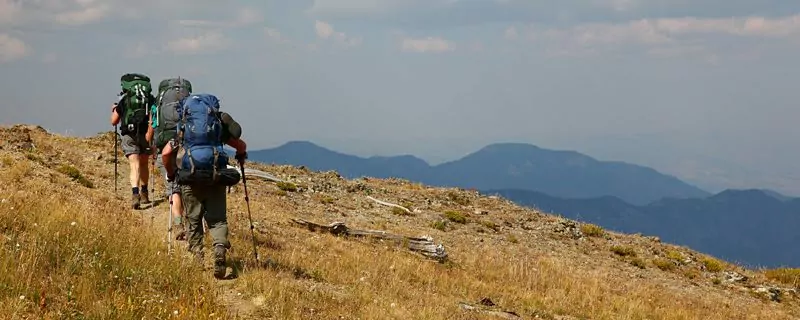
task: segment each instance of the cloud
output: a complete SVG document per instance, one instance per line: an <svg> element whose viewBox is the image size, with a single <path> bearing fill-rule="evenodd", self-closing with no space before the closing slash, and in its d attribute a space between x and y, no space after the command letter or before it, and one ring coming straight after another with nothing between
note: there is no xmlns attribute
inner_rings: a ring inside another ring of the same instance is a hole
<svg viewBox="0 0 800 320"><path fill-rule="evenodd" d="M246 27L264 22L264 17L262 13L255 9L247 7L243 7L235 11L228 19L185 19L177 20L176 23L180 26L194 28L237 28Z"/></svg>
<svg viewBox="0 0 800 320"><path fill-rule="evenodd" d="M98 1L94 0L45 0L31 1L9 0L0 0L0 25L19 27L32 26L40 27L45 26L77 26L99 22L108 17L114 5L119 5L121 0Z"/></svg>
<svg viewBox="0 0 800 320"><path fill-rule="evenodd" d="M20 16L22 9L22 3L18 1L8 0L0 0L0 25L7 25L12 24L18 20Z"/></svg>
<svg viewBox="0 0 800 320"><path fill-rule="evenodd" d="M428 37L419 39L409 38L402 39L401 46L403 51L423 53L429 52L436 53L440 53L455 50L456 45L452 42L438 37Z"/></svg>
<svg viewBox="0 0 800 320"><path fill-rule="evenodd" d="M511 27L506 28L504 32L504 38L509 40L513 40L518 38L519 35L517 30L515 27L511 26Z"/></svg>
<svg viewBox="0 0 800 320"><path fill-rule="evenodd" d="M362 39L359 37L353 37L349 36L343 32L336 31L331 24L327 23L323 21L315 20L315 29L317 37L324 40L333 40L336 44L346 46L357 46L362 43Z"/></svg>
<svg viewBox="0 0 800 320"><path fill-rule="evenodd" d="M800 35L800 15L793 15L788 17L776 18L773 19L759 16L719 19L683 18L661 19L654 20L651 24L654 24L658 30L672 34L694 34L707 33L705 34L717 33L741 36L776 37L790 37Z"/></svg>
<svg viewBox="0 0 800 320"><path fill-rule="evenodd" d="M8 62L23 58L31 53L30 47L21 40L13 37L7 34L0 34L0 63Z"/></svg>
<svg viewBox="0 0 800 320"><path fill-rule="evenodd" d="M259 23L263 22L264 18L263 14L259 11L252 8L247 7L239 9L234 20L236 25L245 26Z"/></svg>
<svg viewBox="0 0 800 320"><path fill-rule="evenodd" d="M264 29L264 33L267 38L270 39L279 41L283 40L283 37L281 33L276 29L265 27Z"/></svg>
<svg viewBox="0 0 800 320"><path fill-rule="evenodd" d="M55 16L55 20L59 23L65 25L81 25L93 23L101 20L107 16L111 8L109 4L104 2L98 3L94 1L76 0L75 2L81 6L80 8L58 13Z"/></svg>
<svg viewBox="0 0 800 320"><path fill-rule="evenodd" d="M592 53L629 48L633 46L643 46L649 49L651 53L666 54L700 52L711 53L706 49L700 50L725 36L732 37L786 39L800 36L800 14L791 16L771 18L758 16L724 18L700 18L694 17L643 19L633 20L621 23L590 23L561 28L530 26L519 28L512 26L504 30L503 38L510 40L520 38L562 54L573 54Z"/></svg>
<svg viewBox="0 0 800 320"><path fill-rule="evenodd" d="M223 33L219 31L210 31L203 34L195 36L182 38L168 42L165 48L169 51L176 54L195 54L215 52L226 49L230 44L231 41L225 37Z"/></svg>

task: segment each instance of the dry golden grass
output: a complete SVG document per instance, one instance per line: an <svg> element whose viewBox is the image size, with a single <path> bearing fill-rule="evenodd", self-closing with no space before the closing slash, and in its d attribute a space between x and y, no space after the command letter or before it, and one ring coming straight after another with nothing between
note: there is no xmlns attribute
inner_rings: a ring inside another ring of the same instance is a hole
<svg viewBox="0 0 800 320"><path fill-rule="evenodd" d="M602 237L605 233L603 228L599 226L592 224L585 223L587 224L581 224L581 232L584 234L588 236L595 237Z"/></svg>
<svg viewBox="0 0 800 320"><path fill-rule="evenodd" d="M0 308L12 318L73 318L71 314L83 314L85 318L151 319L155 318L208 319L486 319L490 317L459 309L458 302L489 298L504 310L512 310L527 320L535 315L559 319L791 319L800 316L796 302L769 302L735 288L715 284L718 280L702 262L682 265L680 271L647 267L645 261L655 261L651 249L666 246L638 237L604 231L605 236L574 240L569 233L553 232L560 219L515 206L501 199L474 196L471 192L435 189L404 181L375 179L350 181L287 166L247 165L273 173L299 187L295 191L278 193L274 183L247 179L260 259L270 263L255 266L242 186L234 187L228 199L232 249L229 259L239 277L232 280L213 280L210 270L200 268L180 254L170 258L164 257L164 223L168 206L162 204L151 210L131 211L124 202L113 197L112 138L106 135L82 140L30 132L38 148L34 155L49 165L45 166L17 151L0 150L0 191L4 200L0 205ZM379 229L406 235L429 234L448 249L449 261L438 263L385 241L351 239L307 231L288 222L293 216L323 223L343 221L352 228ZM419 210L412 216L392 214L391 210L364 199L365 194L396 201ZM64 164L72 164L96 188L90 189L54 170ZM127 195L127 165L119 166L121 195ZM318 197L305 189L323 190L330 182L336 186ZM465 218L452 223L445 215L447 211L459 213ZM464 212L491 212L476 219L466 219ZM487 233L475 233L478 226L497 230Z"/></svg>
<svg viewBox="0 0 800 320"><path fill-rule="evenodd" d="M214 300L212 292L213 286L204 273L191 272L194 268L183 259L165 256L165 247L147 225L142 225L121 203L110 198L108 194L82 192L74 185L60 185L38 180L23 179L14 181L14 189L2 188L0 211L0 307L5 317L16 319L34 317L47 319L64 318L116 318L120 319L165 318L176 315L181 318L204 319L224 319L225 308ZM21 170L27 171L31 177L32 170L20 162L9 170L2 170L2 184L8 186Z"/></svg>
<svg viewBox="0 0 800 320"><path fill-rule="evenodd" d="M765 270L764 273L767 278L793 287L800 287L800 269L796 268L777 268L775 269Z"/></svg>

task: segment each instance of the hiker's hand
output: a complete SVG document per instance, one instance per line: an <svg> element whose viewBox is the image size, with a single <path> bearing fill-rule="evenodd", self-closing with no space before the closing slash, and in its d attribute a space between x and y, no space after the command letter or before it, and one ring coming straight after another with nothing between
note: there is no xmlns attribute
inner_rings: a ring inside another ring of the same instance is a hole
<svg viewBox="0 0 800 320"><path fill-rule="evenodd" d="M239 163L243 163L247 158L247 152L241 152L243 153L238 153L235 155L235 159L238 160Z"/></svg>
<svg viewBox="0 0 800 320"><path fill-rule="evenodd" d="M148 130L145 136L145 138L148 144L152 144L153 135L154 135L152 131L150 130Z"/></svg>

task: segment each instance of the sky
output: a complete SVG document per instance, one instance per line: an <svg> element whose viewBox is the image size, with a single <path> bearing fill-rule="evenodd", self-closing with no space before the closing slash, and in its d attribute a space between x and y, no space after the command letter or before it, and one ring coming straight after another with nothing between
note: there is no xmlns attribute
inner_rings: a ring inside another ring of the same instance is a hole
<svg viewBox="0 0 800 320"><path fill-rule="evenodd" d="M545 148L579 151L601 160L618 160L649 166L714 192L727 188L768 188L800 197L800 110L795 103L800 97L797 57L800 52L800 2L781 0L559 0L264 0L260 1L138 0L135 5L119 0L0 0L0 124L33 123L60 134L84 136L110 130L109 108L119 90L119 77L126 72L145 73L156 82L168 77L182 76L192 81L196 92L214 93L222 99L222 107L244 126L244 136L251 149L275 147L291 140L308 140L334 150L362 156L414 154L434 164L459 158L495 142L526 142Z"/></svg>

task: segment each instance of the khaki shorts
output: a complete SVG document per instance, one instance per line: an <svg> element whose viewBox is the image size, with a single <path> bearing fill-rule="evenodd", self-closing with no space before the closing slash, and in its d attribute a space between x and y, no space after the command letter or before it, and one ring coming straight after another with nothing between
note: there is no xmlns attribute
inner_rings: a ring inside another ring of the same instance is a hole
<svg viewBox="0 0 800 320"><path fill-rule="evenodd" d="M131 136L125 135L121 135L121 147L124 154L126 158L132 154L145 155L151 155L151 148L147 142L144 134L140 134L135 138Z"/></svg>

